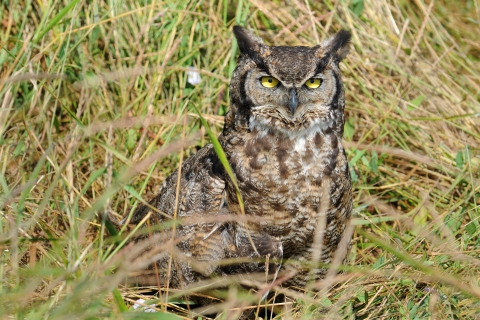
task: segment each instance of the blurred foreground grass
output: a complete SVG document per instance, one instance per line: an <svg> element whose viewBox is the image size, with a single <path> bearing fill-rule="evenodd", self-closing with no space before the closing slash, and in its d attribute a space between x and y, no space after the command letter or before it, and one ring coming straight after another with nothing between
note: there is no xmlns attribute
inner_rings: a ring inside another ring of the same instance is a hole
<svg viewBox="0 0 480 320"><path fill-rule="evenodd" d="M352 51L342 66L347 98L347 118L345 138L355 189L354 239L347 263L331 291L321 295L297 294L289 315L304 319L480 319L480 52L480 3L476 0L459 1L385 0L317 1L264 1L256 0L222 1L43 1L3 0L0 11L0 314L2 318L36 319L97 318L111 319L153 316L157 319L172 319L172 314L133 313L129 305L139 297L156 302L158 310L166 309L165 295L151 296L148 290L123 287L122 281L126 271L134 267L125 262L125 244L115 245L97 214L107 209L120 216L127 215L142 201L155 193L163 179L176 168L179 162L209 141L192 106L196 106L218 135L228 104L228 81L235 65L237 50L230 28L235 24L248 25L271 44L312 45L343 27L353 31ZM194 86L186 81L191 66L200 73L201 82ZM236 307L236 298L231 291L225 307ZM193 314L178 312L188 320Z"/></svg>

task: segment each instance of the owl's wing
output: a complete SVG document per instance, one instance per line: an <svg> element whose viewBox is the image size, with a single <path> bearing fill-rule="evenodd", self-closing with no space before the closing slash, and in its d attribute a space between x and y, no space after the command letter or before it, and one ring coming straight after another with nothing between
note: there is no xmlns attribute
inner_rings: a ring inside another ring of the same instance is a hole
<svg viewBox="0 0 480 320"><path fill-rule="evenodd" d="M168 216L174 216L175 210L178 218L193 217L201 217L205 215L216 214L224 204L225 198L225 189L224 170L222 165L218 158L212 145L208 144L183 162L182 166L178 169L165 180L160 190L159 194L152 199L149 204L161 212L155 212L152 216L151 223L160 222L165 221ZM149 206L141 205L134 213L130 221L131 224L138 224L151 210ZM180 174L180 182L177 176ZM178 180L180 184L177 189Z"/></svg>

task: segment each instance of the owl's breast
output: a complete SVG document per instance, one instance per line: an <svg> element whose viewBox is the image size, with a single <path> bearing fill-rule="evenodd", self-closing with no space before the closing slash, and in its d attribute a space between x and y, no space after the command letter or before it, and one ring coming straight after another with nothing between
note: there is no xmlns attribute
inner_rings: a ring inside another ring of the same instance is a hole
<svg viewBox="0 0 480 320"><path fill-rule="evenodd" d="M342 223L351 212L345 209L342 214L342 206L348 206L348 197L352 195L347 162L343 148L336 135L323 135L314 132L310 137L283 138L267 134L247 135L242 137L243 143L232 146L227 146L226 150L242 194L246 214L260 217L258 224L263 231L282 240L286 254L294 251L297 245L302 246L312 239L321 215L327 215L327 228L337 223ZM227 182L227 190L230 202L236 202L236 196L232 187Z"/></svg>

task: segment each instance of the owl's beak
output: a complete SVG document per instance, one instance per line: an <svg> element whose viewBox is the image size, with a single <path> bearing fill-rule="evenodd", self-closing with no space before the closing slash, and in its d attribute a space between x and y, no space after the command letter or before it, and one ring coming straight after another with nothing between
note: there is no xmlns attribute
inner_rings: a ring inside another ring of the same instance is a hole
<svg viewBox="0 0 480 320"><path fill-rule="evenodd" d="M294 88L293 87L290 91L289 107L292 115L294 115L294 114L296 110L298 105L298 101L296 95L296 89Z"/></svg>

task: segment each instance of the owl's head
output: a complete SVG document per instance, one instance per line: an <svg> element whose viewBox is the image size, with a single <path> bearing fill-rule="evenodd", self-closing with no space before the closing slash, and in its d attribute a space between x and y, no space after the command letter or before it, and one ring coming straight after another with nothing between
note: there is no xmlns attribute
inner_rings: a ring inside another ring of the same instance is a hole
<svg viewBox="0 0 480 320"><path fill-rule="evenodd" d="M276 134L294 135L298 136L314 131L333 131L342 136L344 121L344 91L338 64L348 53L351 36L350 32L342 30L333 37L314 47L296 46L268 46L258 37L241 27L235 26L234 31L241 53L239 60L231 81L231 110L227 116L226 125L233 124L247 127L251 130L269 131Z"/></svg>

